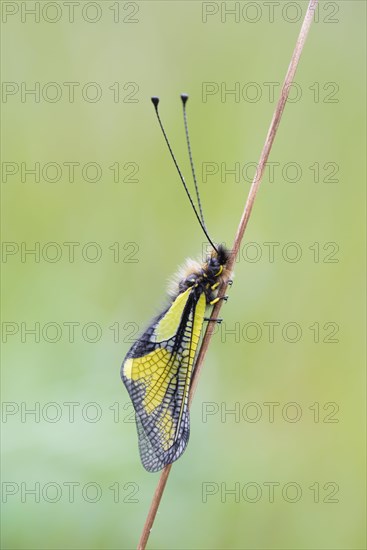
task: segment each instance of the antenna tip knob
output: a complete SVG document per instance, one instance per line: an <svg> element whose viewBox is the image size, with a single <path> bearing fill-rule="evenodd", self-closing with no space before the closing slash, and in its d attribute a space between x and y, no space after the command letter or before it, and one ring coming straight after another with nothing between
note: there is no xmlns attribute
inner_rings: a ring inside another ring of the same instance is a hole
<svg viewBox="0 0 367 550"><path fill-rule="evenodd" d="M183 93L182 95L181 93L181 97L180 95L183 104L185 105L189 97L188 94Z"/></svg>
<svg viewBox="0 0 367 550"><path fill-rule="evenodd" d="M159 97L155 96L153 96L152 95L151 100L155 108L157 109L159 102Z"/></svg>

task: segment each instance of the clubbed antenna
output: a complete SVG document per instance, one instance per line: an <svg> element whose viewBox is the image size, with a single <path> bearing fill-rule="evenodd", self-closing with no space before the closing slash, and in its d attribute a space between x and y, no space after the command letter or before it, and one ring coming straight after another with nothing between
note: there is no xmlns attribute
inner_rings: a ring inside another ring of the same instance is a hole
<svg viewBox="0 0 367 550"><path fill-rule="evenodd" d="M162 132L175 166L185 190L198 221L206 237L216 252L218 250L209 236L203 221L199 215L196 208L189 191L182 173L179 167L170 144L166 133L163 126L159 113L158 106L159 102L159 98L154 95L151 99L154 106L157 118ZM198 206L200 207L200 202ZM200 208L200 212L202 213ZM187 95L186 98L187 101Z"/></svg>
<svg viewBox="0 0 367 550"><path fill-rule="evenodd" d="M185 130L187 144L190 162L193 179L195 187L196 194L200 215L203 226L206 228L200 197L199 192L196 175L194 165L189 135L187 117L186 104L189 97L187 94L181 94L181 98L183 106L183 111Z"/></svg>

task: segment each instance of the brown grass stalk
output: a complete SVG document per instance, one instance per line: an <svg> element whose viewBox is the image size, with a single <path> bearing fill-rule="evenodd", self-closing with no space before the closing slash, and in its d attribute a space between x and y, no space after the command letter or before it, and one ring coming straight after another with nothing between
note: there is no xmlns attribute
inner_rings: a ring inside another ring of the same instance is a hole
<svg viewBox="0 0 367 550"><path fill-rule="evenodd" d="M309 30L311 26L318 0L310 0L283 84L280 94L260 157L257 170L249 192L245 206L234 241L231 256L227 265L228 270L232 271L251 213L256 196L279 125L289 93L289 88L293 81ZM146 546L165 487L172 465L165 466L160 476L142 532L138 546L138 550L144 550ZM207 326L197 358L194 372L190 388L189 404L191 404L197 385L199 377L214 329L215 323L209 322ZM215 305L211 314L211 319L217 319L223 301L219 300ZM218 295L223 297L228 285L228 281L220 287Z"/></svg>

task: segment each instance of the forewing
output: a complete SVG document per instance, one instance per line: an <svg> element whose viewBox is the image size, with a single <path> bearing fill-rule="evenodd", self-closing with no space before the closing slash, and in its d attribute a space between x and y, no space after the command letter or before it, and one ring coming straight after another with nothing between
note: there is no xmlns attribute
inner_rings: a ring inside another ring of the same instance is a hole
<svg viewBox="0 0 367 550"><path fill-rule="evenodd" d="M202 328L206 302L204 294L196 298L191 288L179 295L169 308L155 320L147 330L134 344L128 353L122 365L121 374L135 408L140 454L143 465L149 471L157 471L179 458L187 445L189 434L188 394L195 356Z"/></svg>

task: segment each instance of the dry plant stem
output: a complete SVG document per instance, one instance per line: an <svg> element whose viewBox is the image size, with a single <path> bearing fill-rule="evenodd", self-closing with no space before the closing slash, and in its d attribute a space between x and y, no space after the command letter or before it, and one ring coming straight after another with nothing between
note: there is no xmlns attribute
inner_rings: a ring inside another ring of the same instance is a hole
<svg viewBox="0 0 367 550"><path fill-rule="evenodd" d="M260 158L257 171L253 180L235 238L231 256L226 268L232 271L253 206L266 164L283 112L299 61L312 21L318 0L310 0L300 32L282 88L281 93L269 129ZM172 465L168 465L162 471L141 536L138 546L138 550L144 550L147 542L167 480ZM209 322L196 360L195 369L190 387L189 404L191 404L203 363L214 329L215 323ZM215 305L211 314L211 319L217 319L223 301L219 300ZM227 281L219 290L218 296L223 296L228 285Z"/></svg>
<svg viewBox="0 0 367 550"><path fill-rule="evenodd" d="M227 266L228 270L232 271L254 203L255 199L266 165L284 109L288 97L290 85L292 84L302 51L310 28L318 0L311 0L309 4L291 60L281 91L280 97L275 110L273 116L259 161L257 170L251 186L242 216L237 231L235 238L231 256ZM191 385L189 398L191 403L198 381L199 376L202 366L214 329L215 323L208 323L208 324L197 359ZM211 314L211 318L217 319L223 302L221 299L215 306ZM219 290L218 296L223 296L229 284L225 283Z"/></svg>
<svg viewBox="0 0 367 550"><path fill-rule="evenodd" d="M165 466L160 476L158 484L154 493L152 501L146 520L142 534L141 538L138 545L138 549L145 549L147 541L149 537L150 531L155 519L162 495L170 472L172 464L168 464L170 465Z"/></svg>

